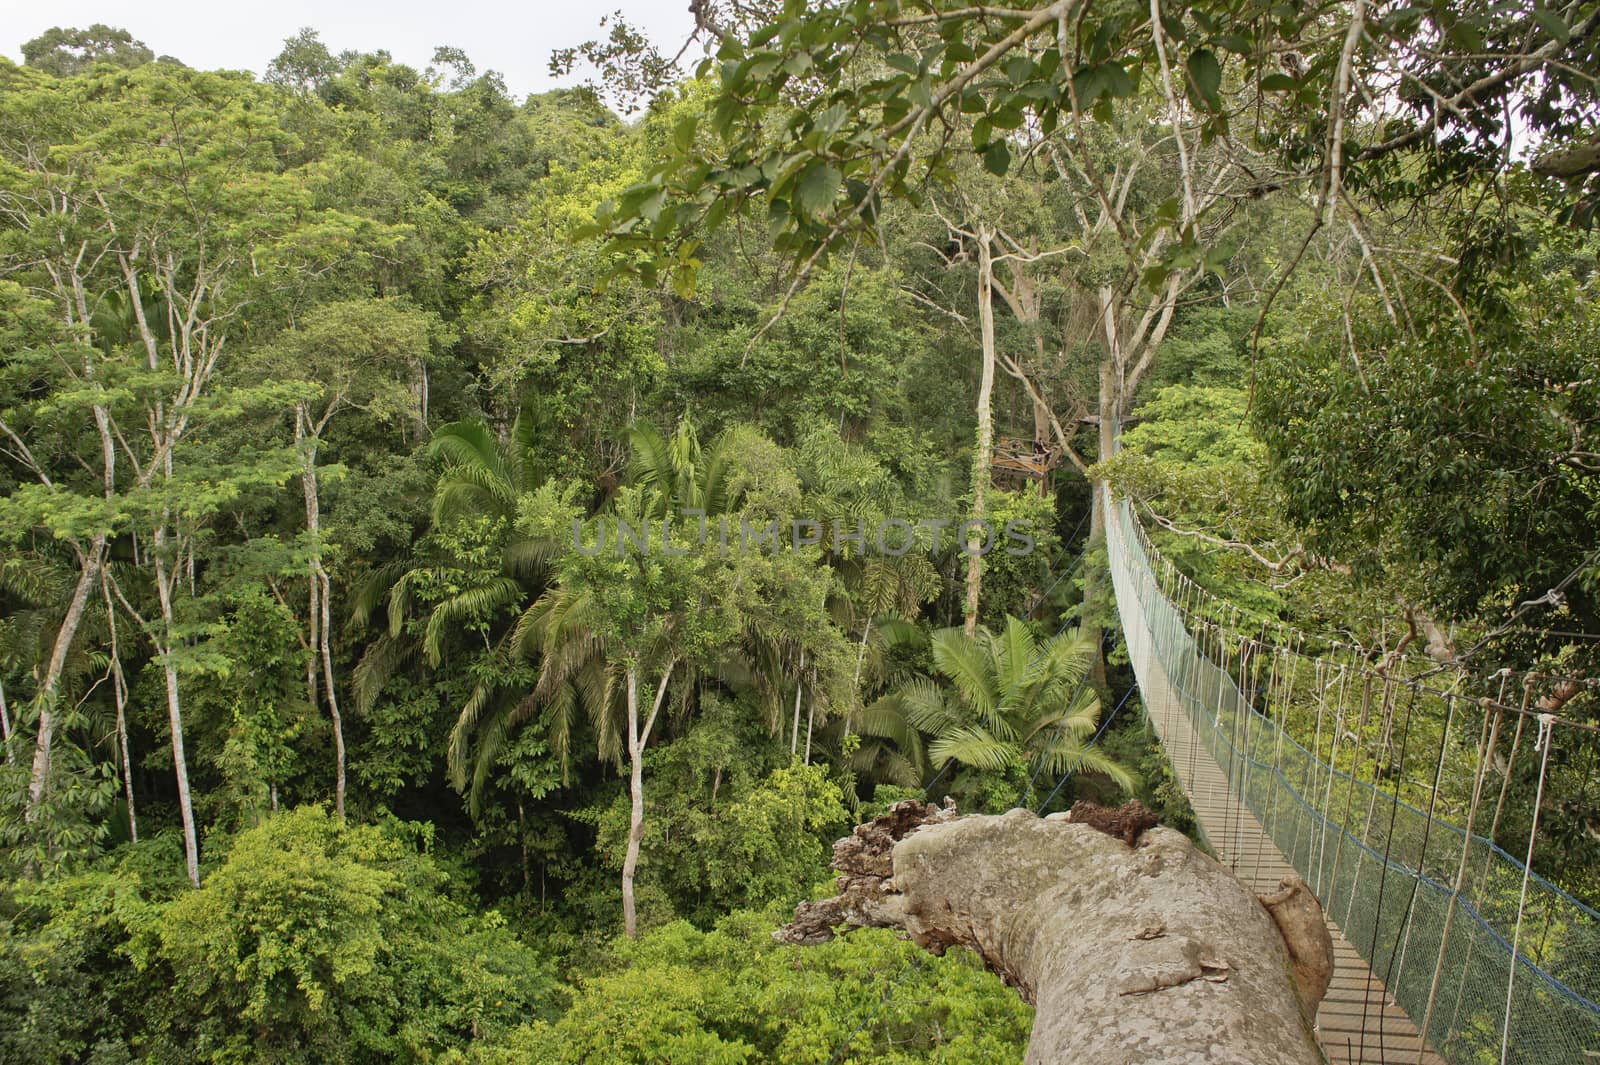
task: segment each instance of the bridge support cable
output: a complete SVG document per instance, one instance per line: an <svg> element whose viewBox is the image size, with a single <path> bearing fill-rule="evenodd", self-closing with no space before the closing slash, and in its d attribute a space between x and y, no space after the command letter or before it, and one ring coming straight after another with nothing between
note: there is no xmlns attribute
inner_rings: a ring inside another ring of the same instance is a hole
<svg viewBox="0 0 1600 1065"><path fill-rule="evenodd" d="M1555 718L1540 721L1542 741L1530 756L1520 737L1532 713L1487 693L1432 689L1405 674L1405 663L1374 660L1365 650L1245 620L1242 632L1237 609L1196 587L1155 551L1129 507L1101 487L1108 555L1125 641L1150 715L1217 857L1265 891L1291 870L1309 883L1339 927L1334 985L1318 1019L1332 1061L1503 1062L1507 1065L1600 1062L1600 914L1528 868L1536 840L1542 853L1558 841L1538 838L1539 813L1558 799L1536 786L1556 764L1578 765L1576 747L1592 754L1600 736L1582 725ZM1527 853L1513 856L1494 842L1504 832L1527 838ZM1498 790L1490 832L1478 836L1478 809ZM1518 935L1527 918L1549 927L1547 936ZM1508 755L1498 747L1513 715L1518 723Z"/></svg>

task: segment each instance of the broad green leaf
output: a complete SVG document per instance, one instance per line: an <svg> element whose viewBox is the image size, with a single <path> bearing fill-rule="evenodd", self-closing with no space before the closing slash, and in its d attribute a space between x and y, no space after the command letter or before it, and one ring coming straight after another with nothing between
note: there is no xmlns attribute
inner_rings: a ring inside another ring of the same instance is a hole
<svg viewBox="0 0 1600 1065"><path fill-rule="evenodd" d="M993 142L983 153L983 162L986 170L997 176L1004 176L1009 169L1011 161L1011 154L1007 144L1003 139Z"/></svg>
<svg viewBox="0 0 1600 1065"><path fill-rule="evenodd" d="M1214 109L1218 106L1222 74L1220 64L1214 53L1207 49L1200 49L1190 54L1187 63L1188 73L1194 88L1205 103Z"/></svg>
<svg viewBox="0 0 1600 1065"><path fill-rule="evenodd" d="M820 160L816 160L809 164L797 183L795 195L796 204L803 214L814 216L831 204L842 182L842 175L838 169Z"/></svg>

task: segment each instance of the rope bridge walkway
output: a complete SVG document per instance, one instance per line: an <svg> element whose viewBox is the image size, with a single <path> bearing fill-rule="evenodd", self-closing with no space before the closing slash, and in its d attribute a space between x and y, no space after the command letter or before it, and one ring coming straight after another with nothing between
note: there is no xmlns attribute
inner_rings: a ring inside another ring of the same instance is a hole
<svg viewBox="0 0 1600 1065"><path fill-rule="evenodd" d="M1334 936L1336 970L1317 1022L1328 1060L1337 1063L1580 1065L1600 1058L1600 915L1531 871L1553 748L1597 747L1595 732L1530 709L1531 690L1521 705L1434 688L1352 657L1303 655L1303 637L1241 634L1225 603L1210 599L1155 552L1129 507L1104 489L1108 557L1129 655L1150 717L1215 855L1258 891L1271 892L1291 872L1305 879L1321 900ZM1492 842L1510 826L1526 827L1527 851L1514 857Z"/></svg>

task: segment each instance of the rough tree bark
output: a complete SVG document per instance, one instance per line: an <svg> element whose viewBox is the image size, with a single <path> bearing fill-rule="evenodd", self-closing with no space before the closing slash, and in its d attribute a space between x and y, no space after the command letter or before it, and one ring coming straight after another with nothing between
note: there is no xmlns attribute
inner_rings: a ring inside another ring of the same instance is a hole
<svg viewBox="0 0 1600 1065"><path fill-rule="evenodd" d="M1026 1058L1028 1065L1094 1061L1095 1065L1318 1065L1323 1059L1310 1025L1332 970L1332 947L1317 902L1302 882L1289 879L1275 896L1261 899L1177 831L1158 827L1143 833L1133 846L1093 825L1016 810L1002 816L957 817L954 810L908 800L834 845L839 896L802 905L777 939L802 945L826 941L837 925L898 928L936 955L955 944L969 947L1038 1010Z"/></svg>

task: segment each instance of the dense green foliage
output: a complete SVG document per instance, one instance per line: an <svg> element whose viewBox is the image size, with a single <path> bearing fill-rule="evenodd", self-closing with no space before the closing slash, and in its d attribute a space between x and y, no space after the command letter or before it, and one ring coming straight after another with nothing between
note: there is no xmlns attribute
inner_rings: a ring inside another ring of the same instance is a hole
<svg viewBox="0 0 1600 1065"><path fill-rule="evenodd" d="M382 52L333 54L310 29L289 40L263 77L185 67L113 27L50 30L0 69L0 1061L43 1062L1020 1062L1032 1012L970 953L931 959L880 931L801 951L771 940L794 903L826 889L831 841L896 798L952 796L972 812L1138 796L1184 830L1193 817L1144 721L1118 644L1094 487L1106 479L1135 501L1168 559L1252 625L1293 625L1397 658L1412 642L1466 665L1477 695L1497 668L1587 677L1600 670L1600 369L1594 300L1593 175L1561 155L1592 123L1594 20L1583 5L1380 5L1348 36L1345 5L1035 5L1025 12L892 0L695 6L711 57L688 77L627 26L556 61L594 60L603 84L517 99L453 48L419 71ZM1556 756L1540 872L1591 901L1600 897L1599 751L1572 744ZM1548 178L1506 158L1512 104ZM969 560L968 517L990 522L995 549ZM1594 693L1580 686L1555 708L1593 723ZM1440 722L1420 723L1417 744L1446 743Z"/></svg>

